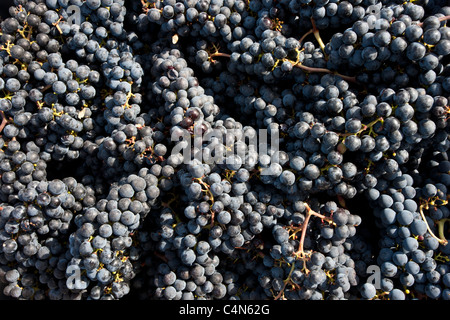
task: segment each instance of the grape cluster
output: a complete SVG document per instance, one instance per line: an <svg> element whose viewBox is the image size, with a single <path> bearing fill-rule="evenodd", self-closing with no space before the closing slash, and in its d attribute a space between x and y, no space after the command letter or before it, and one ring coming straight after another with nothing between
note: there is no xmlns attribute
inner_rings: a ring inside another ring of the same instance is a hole
<svg viewBox="0 0 450 320"><path fill-rule="evenodd" d="M441 60L445 56L449 54L450 44L448 37L448 27L441 25L441 21L448 18L448 7L440 8L433 16L425 17L425 11L423 7L417 4L410 3L404 6L394 5L384 7L380 10L379 17L371 17L356 22L349 28L340 33L334 34L326 51L329 55L328 67L338 70L342 68L347 69L359 69L357 80L377 88L378 83L393 83L389 86L393 89L401 89L407 87L424 87L428 93L434 96L441 95L443 80L439 75L444 67Z"/></svg>
<svg viewBox="0 0 450 320"><path fill-rule="evenodd" d="M117 299L200 300L224 299L361 300L450 300L450 248L448 241L450 166L449 158L450 40L450 7L442 0L427 1L187 0L16 0L0 23L0 280L4 296L26 300L113 300Z"/></svg>
<svg viewBox="0 0 450 320"><path fill-rule="evenodd" d="M386 181L369 191L368 196L370 204L373 208L377 223L380 227L380 249L377 259L382 276L380 280L380 285L383 293L393 300L404 300L406 295L410 295L415 298L426 297L433 299L448 297L448 276L446 276L448 268L445 257L448 252L447 242L444 232L444 224L448 222L447 193L447 188L443 181L444 168L449 164L445 159L439 166L433 163L436 155L432 155L431 159L427 159L429 167L424 171L430 174L430 178L417 178L416 175L403 174L390 182ZM374 288L367 284L363 291L366 298L372 298L375 294ZM419 186L413 187L414 181Z"/></svg>

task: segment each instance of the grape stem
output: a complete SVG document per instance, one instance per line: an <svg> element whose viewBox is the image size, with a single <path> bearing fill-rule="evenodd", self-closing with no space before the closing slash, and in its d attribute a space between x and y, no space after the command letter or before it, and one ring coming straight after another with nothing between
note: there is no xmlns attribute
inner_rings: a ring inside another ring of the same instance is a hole
<svg viewBox="0 0 450 320"><path fill-rule="evenodd" d="M429 232L430 236L436 239L440 244L445 245L449 242L445 239L443 229L444 225L447 220L450 221L450 219L443 219L444 221L440 220L438 224L439 232L440 237L437 237L432 231L428 223L424 214L423 209L428 209L428 204L421 204L419 208L419 212L421 216L423 221L426 223L428 232Z"/></svg>
<svg viewBox="0 0 450 320"><path fill-rule="evenodd" d="M354 77L343 75L325 68L318 68L305 66L300 63L296 63L294 66L299 68L305 71L312 73L323 73L334 74L349 82L356 83L356 77Z"/></svg>
<svg viewBox="0 0 450 320"><path fill-rule="evenodd" d="M303 42L306 37L314 32L314 29L311 29L303 35L299 40L300 46L301 46Z"/></svg>
<svg viewBox="0 0 450 320"><path fill-rule="evenodd" d="M295 269L295 263L292 263L290 271L287 277L284 281L283 287L274 299L275 300L276 300L280 299L284 292L287 285L291 280L291 278L292 274Z"/></svg>
<svg viewBox="0 0 450 320"><path fill-rule="evenodd" d="M157 251L152 252L154 253L154 255L166 263L168 262L168 261L167 257L163 254Z"/></svg>
<svg viewBox="0 0 450 320"><path fill-rule="evenodd" d="M0 50L4 50L9 54L7 55L11 56L11 52L10 50L12 46L14 46L14 44L12 44L10 40L7 40L5 45L2 45L0 48Z"/></svg>
<svg viewBox="0 0 450 320"><path fill-rule="evenodd" d="M327 216L320 214L311 209L309 205L305 202L306 212L306 216L305 220L299 228L300 228L302 233L301 234L299 242L299 246L298 250L293 254L298 258L304 259L307 256L304 251L304 241L306 236L307 226L309 222L311 216L315 216L321 219L321 220L326 221L331 224L334 224L331 217L327 217Z"/></svg>
<svg viewBox="0 0 450 320"><path fill-rule="evenodd" d="M316 26L315 22L313 18L311 18L311 22L313 29L313 33L323 52L325 52L325 45L323 41L320 36L319 31Z"/></svg>
<svg viewBox="0 0 450 320"><path fill-rule="evenodd" d="M343 75L325 68L317 68L305 66L303 65L299 62L295 62L286 59L286 60L292 62L294 67L297 67L307 72L312 73L323 73L334 74L349 82L356 83L356 77L354 77ZM215 63L214 57L223 57L230 58L231 56L230 54L218 52L219 51L215 51L215 52L210 54L209 57L209 61L213 63ZM303 39L309 34L313 32L311 29L310 31L303 36L301 40Z"/></svg>
<svg viewBox="0 0 450 320"><path fill-rule="evenodd" d="M438 224L438 230L439 238L441 239L445 239L444 228L444 226L446 222L450 222L450 219L448 218L444 219L442 219L438 221L437 226ZM447 240L444 241L446 242L442 244L445 244L447 243Z"/></svg>
<svg viewBox="0 0 450 320"><path fill-rule="evenodd" d="M305 66L300 63L301 62L297 62L293 65L307 72L312 73L323 73L334 74L339 76L343 79L349 82L356 83L356 77L354 77L343 75L325 68L317 68ZM311 23L313 28L311 29L302 36L299 41L300 45L302 45L302 43L307 36L313 33L320 47L325 54L325 45L321 37L318 29L313 18L311 18Z"/></svg>
<svg viewBox="0 0 450 320"><path fill-rule="evenodd" d="M368 129L372 131L369 131L369 134L372 133L373 133L373 126L377 123L381 121L382 122L384 121L383 117L380 117L378 118L366 125L363 124L361 129L358 132L354 133L343 133L339 134L339 136L344 137L346 137L354 135L359 135Z"/></svg>
<svg viewBox="0 0 450 320"><path fill-rule="evenodd" d="M53 87L51 86L53 85L46 85L46 86L42 88L41 92L44 92Z"/></svg>
<svg viewBox="0 0 450 320"><path fill-rule="evenodd" d="M216 60L212 58L216 57L224 57L229 58L232 56L229 54L217 52L214 53L210 54L209 58L212 63L215 63L216 61Z"/></svg>
<svg viewBox="0 0 450 320"><path fill-rule="evenodd" d="M4 113L4 111L0 111L0 115L2 119L0 126L0 133L1 133L8 122Z"/></svg>
<svg viewBox="0 0 450 320"><path fill-rule="evenodd" d="M60 17L54 24L53 22L53 26L55 26L61 35L62 33L63 35L63 32L60 26L59 25L59 24L62 20L64 17L60 15Z"/></svg>
<svg viewBox="0 0 450 320"><path fill-rule="evenodd" d="M219 47L213 44L213 46L214 52L209 54L209 58L208 58L211 63L216 63L216 60L212 58L217 57L224 57L229 58L232 56L229 54L219 52Z"/></svg>
<svg viewBox="0 0 450 320"><path fill-rule="evenodd" d="M301 234L299 242L299 247L297 251L292 254L299 259L304 260L309 256L309 253L305 253L304 248L304 243L306 235L307 227L311 216L315 216L319 218L324 221L326 221L331 224L335 225L331 217L326 216L316 212L310 208L310 206L305 202L306 212L306 217L304 222L300 226L295 229L294 234L301 230ZM282 288L275 298L276 301L281 298L287 285L291 280L292 274L295 268L295 263L292 263L290 271L287 277L284 281L284 284ZM308 273L306 266L304 267Z"/></svg>
<svg viewBox="0 0 450 320"><path fill-rule="evenodd" d="M440 22L450 20L450 15L446 15L448 16L444 16L437 19L440 21ZM420 28L421 27L424 25L424 22L421 22L417 24Z"/></svg>
<svg viewBox="0 0 450 320"><path fill-rule="evenodd" d="M214 197L211 191L210 190L210 186L200 178L194 178L193 180L200 184L200 185L204 187L204 189L202 189L202 193L203 192L208 196L210 201L211 201L211 207L213 203L214 205ZM211 220L210 227L213 227L215 222L215 213L212 209L210 210L211 216Z"/></svg>

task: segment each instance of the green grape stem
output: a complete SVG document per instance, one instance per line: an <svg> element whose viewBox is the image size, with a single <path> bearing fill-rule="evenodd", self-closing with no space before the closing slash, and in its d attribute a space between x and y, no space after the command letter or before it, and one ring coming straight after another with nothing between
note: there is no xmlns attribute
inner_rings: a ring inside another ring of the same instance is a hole
<svg viewBox="0 0 450 320"><path fill-rule="evenodd" d="M360 135L364 132L369 129L368 135L369 134L375 134L373 131L373 126L377 123L381 121L382 122L384 121L383 117L380 117L378 118L366 125L362 125L362 127L358 132L354 133L346 133L338 134L342 137L344 137L343 141L342 142L346 139L344 138L350 136L355 135Z"/></svg>

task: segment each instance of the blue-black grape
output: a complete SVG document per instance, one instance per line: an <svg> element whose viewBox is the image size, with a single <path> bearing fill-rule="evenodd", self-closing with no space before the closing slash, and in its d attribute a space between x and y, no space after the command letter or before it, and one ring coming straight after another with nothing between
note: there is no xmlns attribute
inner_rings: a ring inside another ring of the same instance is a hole
<svg viewBox="0 0 450 320"><path fill-rule="evenodd" d="M440 0L423 5L396 1L183 1L93 0L69 2L80 9L80 16L70 14L68 1L44 0L17 1L1 22L0 73L0 147L0 279L4 286L3 294L16 299L80 299L105 300L129 298L174 300L195 299L296 299L307 300L382 299L395 300L428 299L447 300L450 293L447 238L449 169L447 128L449 109L448 57L450 53L449 6ZM381 272L378 287L369 273L375 265Z"/></svg>

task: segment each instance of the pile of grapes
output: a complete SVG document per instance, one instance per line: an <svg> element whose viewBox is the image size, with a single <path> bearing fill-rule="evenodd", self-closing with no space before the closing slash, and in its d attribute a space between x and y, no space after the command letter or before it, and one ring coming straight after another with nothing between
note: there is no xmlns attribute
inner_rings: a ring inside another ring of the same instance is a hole
<svg viewBox="0 0 450 320"><path fill-rule="evenodd" d="M235 300L450 300L450 217L448 189L450 185L449 135L450 97L450 5L445 0L16 0L0 24L0 279L4 297L27 300L113 300L117 299L210 300L220 299Z"/></svg>

